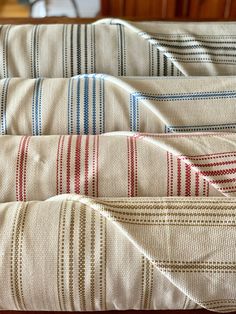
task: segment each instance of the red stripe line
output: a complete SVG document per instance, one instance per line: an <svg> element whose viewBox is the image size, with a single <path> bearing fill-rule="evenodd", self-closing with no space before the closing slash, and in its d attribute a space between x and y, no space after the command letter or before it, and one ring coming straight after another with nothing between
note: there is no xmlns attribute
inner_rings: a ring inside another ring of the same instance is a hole
<svg viewBox="0 0 236 314"><path fill-rule="evenodd" d="M96 165L96 136L94 136L93 139L93 150L92 167L92 196L96 196L95 190L96 180L96 169L95 171Z"/></svg>
<svg viewBox="0 0 236 314"><path fill-rule="evenodd" d="M207 176L216 176L221 175L232 174L236 173L236 168L232 168L230 169L218 170L206 171L202 171L198 172L202 175Z"/></svg>
<svg viewBox="0 0 236 314"><path fill-rule="evenodd" d="M195 196L199 196L199 173L195 173Z"/></svg>
<svg viewBox="0 0 236 314"><path fill-rule="evenodd" d="M19 144L18 149L16 165L16 200L18 201L20 200L19 189L19 180L20 164L20 159L21 153L22 143L24 139L24 136L22 136Z"/></svg>
<svg viewBox="0 0 236 314"><path fill-rule="evenodd" d="M206 193L208 197L209 195L209 188L210 186L208 180L207 182L207 190Z"/></svg>
<svg viewBox="0 0 236 314"><path fill-rule="evenodd" d="M88 180L89 164L89 137L87 134L86 138L85 149L85 178L84 187L85 195L88 195L88 188L89 184Z"/></svg>
<svg viewBox="0 0 236 314"><path fill-rule="evenodd" d="M62 139L61 144L60 155L60 159L59 174L59 194L62 194L63 192L63 156L64 144L65 136L63 136Z"/></svg>
<svg viewBox="0 0 236 314"><path fill-rule="evenodd" d="M24 155L24 160L23 177L23 201L26 201L27 199L26 194L26 190L27 174L27 166L28 152L29 142L31 137L29 135L26 140L26 145Z"/></svg>
<svg viewBox="0 0 236 314"><path fill-rule="evenodd" d="M167 196L169 196L169 183L170 185L169 173L170 169L169 168L169 152L167 152Z"/></svg>
<svg viewBox="0 0 236 314"><path fill-rule="evenodd" d="M173 156L174 155L170 154L170 196L173 196L173 179L174 175L173 166Z"/></svg>
<svg viewBox="0 0 236 314"><path fill-rule="evenodd" d="M206 196L206 181L207 180L203 179L203 196Z"/></svg>
<svg viewBox="0 0 236 314"><path fill-rule="evenodd" d="M197 155L185 155L179 157L182 159L193 159L197 160L206 159L221 158L228 157L236 156L236 152L235 151L233 152L224 152L211 154Z"/></svg>
<svg viewBox="0 0 236 314"><path fill-rule="evenodd" d="M133 142L133 138L131 138L130 141L130 145L131 161L130 159L131 165L131 179L130 177L131 181L131 195L129 196L133 197L134 195L134 153Z"/></svg>
<svg viewBox="0 0 236 314"><path fill-rule="evenodd" d="M56 165L56 195L60 194L59 193L59 176L58 178L59 170L59 155L60 147L62 136L59 137L59 138L57 150Z"/></svg>
<svg viewBox="0 0 236 314"><path fill-rule="evenodd" d="M177 159L177 195L180 196L181 194L181 161L178 157Z"/></svg>
<svg viewBox="0 0 236 314"><path fill-rule="evenodd" d="M185 168L186 172L185 177L185 196L190 196L191 194L191 165L187 164L185 164Z"/></svg>
<svg viewBox="0 0 236 314"><path fill-rule="evenodd" d="M71 168L70 170L71 166L71 147L72 139L72 135L70 135L68 140L67 153L67 160L66 165L67 163L67 168L66 185L66 192L68 193L72 192L70 190L70 176Z"/></svg>
<svg viewBox="0 0 236 314"><path fill-rule="evenodd" d="M234 182L236 181L236 178L230 178L232 179L228 179L216 180L211 180L210 183L215 184L221 184L225 183Z"/></svg>
<svg viewBox="0 0 236 314"><path fill-rule="evenodd" d="M22 201L23 201L23 182L24 160L25 147L27 136L24 136L24 137L20 153L20 159L19 176L19 200Z"/></svg>
<svg viewBox="0 0 236 314"><path fill-rule="evenodd" d="M138 166L137 151L137 143L136 138L133 138L134 144L134 151L135 159L134 157L135 163L135 175L134 173L135 180L134 185L135 183L135 195L133 196L138 196Z"/></svg>
<svg viewBox="0 0 236 314"><path fill-rule="evenodd" d="M207 167L216 166L220 166L234 164L236 163L236 160L232 160L234 161L227 161L217 162L205 164L190 164L194 167Z"/></svg>
<svg viewBox="0 0 236 314"><path fill-rule="evenodd" d="M100 196L99 195L98 188L99 186L98 184L99 180L98 182L99 178L98 175L99 171L98 173L99 161L99 136L96 136L97 141L96 146L97 146L96 153L96 171L95 169L96 175L96 197Z"/></svg>
<svg viewBox="0 0 236 314"><path fill-rule="evenodd" d="M78 135L76 139L75 159L75 175L74 182L75 186L74 187L75 193L80 194L80 178L81 164L80 160L81 156L81 139L82 139L81 135Z"/></svg>
<svg viewBox="0 0 236 314"><path fill-rule="evenodd" d="M235 189L236 187L234 186L230 187L225 187L219 188L217 189L223 191Z"/></svg>

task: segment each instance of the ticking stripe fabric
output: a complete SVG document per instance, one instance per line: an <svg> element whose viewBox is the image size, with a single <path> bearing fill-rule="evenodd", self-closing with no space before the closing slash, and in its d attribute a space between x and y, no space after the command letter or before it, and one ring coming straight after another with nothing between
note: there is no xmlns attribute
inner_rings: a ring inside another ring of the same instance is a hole
<svg viewBox="0 0 236 314"><path fill-rule="evenodd" d="M70 195L42 202L15 202L0 204L0 243L1 249L0 288L1 294L0 307L5 309L26 310L76 311L117 309L122 310L129 308L138 309L191 309L203 307L216 311L226 312L235 310L235 222L236 206L234 198L199 198L118 198L104 199Z"/></svg>
<svg viewBox="0 0 236 314"><path fill-rule="evenodd" d="M0 30L0 289L0 309L10 310L84 311L140 309L190 309L205 308L220 312L236 311L235 267L236 259L235 253L236 139L235 126L236 75L235 40L236 36L235 23L177 23L153 22L131 23L114 19L105 19L89 25L1 25Z"/></svg>
<svg viewBox="0 0 236 314"><path fill-rule="evenodd" d="M153 133L184 132L204 132L235 131L236 125L235 121L236 77L160 78L120 78L102 74L86 74L66 79L49 79L45 78L31 79L12 78L0 80L0 134L18 135L93 134L99 134L116 131L129 131Z"/></svg>
<svg viewBox="0 0 236 314"><path fill-rule="evenodd" d="M134 23L113 19L106 19L86 25L1 25L0 30L0 78L15 77L33 78L44 77L69 77L80 74L89 73L103 73L121 76L159 76L204 75L236 75L235 38L236 34L235 23L170 23L162 22Z"/></svg>

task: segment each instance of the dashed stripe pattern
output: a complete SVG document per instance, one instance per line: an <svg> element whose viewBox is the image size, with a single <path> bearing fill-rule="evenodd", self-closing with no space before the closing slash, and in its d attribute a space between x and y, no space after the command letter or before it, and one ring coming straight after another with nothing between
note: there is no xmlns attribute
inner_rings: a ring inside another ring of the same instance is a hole
<svg viewBox="0 0 236 314"><path fill-rule="evenodd" d="M18 147L18 151L17 155L16 166L15 186L16 192L16 200L19 201L26 201L27 199L27 187L26 189L27 181L27 162L28 152L29 148L30 136L23 136L20 141L20 143Z"/></svg>

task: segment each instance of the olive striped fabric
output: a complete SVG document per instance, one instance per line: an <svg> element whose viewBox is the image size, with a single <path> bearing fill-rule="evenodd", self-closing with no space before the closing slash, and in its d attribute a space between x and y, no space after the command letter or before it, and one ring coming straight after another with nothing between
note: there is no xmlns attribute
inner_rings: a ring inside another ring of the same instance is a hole
<svg viewBox="0 0 236 314"><path fill-rule="evenodd" d="M16 202L0 204L0 242L1 250L0 287L0 308L15 310L35 310L68 311L105 310L110 309L123 310L128 308L139 309L194 309L202 307L221 312L235 311L235 226L236 204L234 198L157 198L91 198L70 194L42 202Z"/></svg>
<svg viewBox="0 0 236 314"><path fill-rule="evenodd" d="M205 23L207 24L154 22L144 23L130 23L114 19L106 19L87 25L1 25L0 30L0 78L17 77L29 78L50 77L69 77L80 74L93 73L104 73L119 76L150 76L213 75L236 75L235 38L236 32L234 23Z"/></svg>

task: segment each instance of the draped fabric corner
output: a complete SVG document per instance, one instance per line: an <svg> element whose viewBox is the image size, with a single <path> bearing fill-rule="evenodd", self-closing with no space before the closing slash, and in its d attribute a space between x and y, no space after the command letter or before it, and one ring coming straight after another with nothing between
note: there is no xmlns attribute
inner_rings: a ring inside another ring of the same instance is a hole
<svg viewBox="0 0 236 314"><path fill-rule="evenodd" d="M103 19L92 24L82 25L1 25L0 30L0 293L0 310L52 311L87 311L141 309L194 309L205 308L219 313L236 311L235 265L236 221L236 177L236 117L235 110L236 92L235 23L129 22L116 19Z"/></svg>

